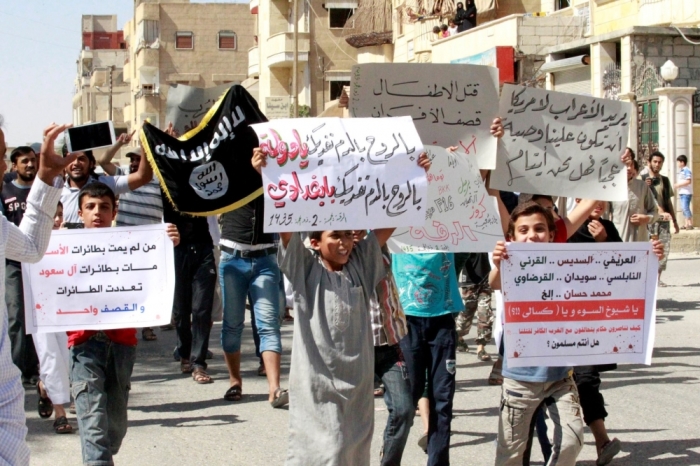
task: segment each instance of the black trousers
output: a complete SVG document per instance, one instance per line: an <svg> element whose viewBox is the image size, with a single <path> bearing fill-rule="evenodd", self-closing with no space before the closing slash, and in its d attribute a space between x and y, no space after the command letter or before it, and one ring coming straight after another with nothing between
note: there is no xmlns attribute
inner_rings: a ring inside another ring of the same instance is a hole
<svg viewBox="0 0 700 466"><path fill-rule="evenodd" d="M456 336L455 321L450 313L435 317L425 317L407 316L408 334L401 340L400 345L409 374L414 406L424 393L427 379L428 397L429 401L428 466L449 466L449 451L453 402L455 390L456 352Z"/></svg>
<svg viewBox="0 0 700 466"><path fill-rule="evenodd" d="M21 263L7 260L6 265L6 284L5 299L8 312L8 329L11 345L11 353L13 362L20 370L23 378L28 379L39 374L38 359L31 335L26 334L24 303L23 287Z"/></svg>
<svg viewBox="0 0 700 466"><path fill-rule="evenodd" d="M585 424L589 425L593 422L600 419L604 420L608 414L605 409L603 396L600 392L600 387L601 383L600 374L600 370L609 370L607 366L576 366L574 369L574 376L578 391Z"/></svg>
<svg viewBox="0 0 700 466"><path fill-rule="evenodd" d="M175 290L173 306L173 315L178 337L178 343L177 348L181 358L190 360L193 366L199 366L206 369L206 356L211 329L213 299L217 276L212 244L181 244L174 250L175 274Z"/></svg>

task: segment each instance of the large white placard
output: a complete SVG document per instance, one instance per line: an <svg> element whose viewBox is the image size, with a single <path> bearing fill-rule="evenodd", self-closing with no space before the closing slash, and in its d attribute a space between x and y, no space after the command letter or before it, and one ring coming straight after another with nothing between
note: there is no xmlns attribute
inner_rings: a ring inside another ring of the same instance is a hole
<svg viewBox="0 0 700 466"><path fill-rule="evenodd" d="M504 328L505 354L509 367L591 365L614 363L650 364L653 351L658 260L651 250L651 243L544 244L511 243L507 246L508 258L502 262L501 273L504 307Z"/></svg>
<svg viewBox="0 0 700 466"><path fill-rule="evenodd" d="M426 208L424 225L397 229L387 244L393 253L461 252L491 252L497 241L503 240L504 236L498 211L496 199L488 195L479 171L463 151L450 152L443 148L435 146L425 146L425 150L433 163L427 176L428 182L428 203Z"/></svg>
<svg viewBox="0 0 700 466"><path fill-rule="evenodd" d="M496 141L490 134L490 126L497 113L496 103L498 99L498 68L486 66L459 64L365 64L352 66L349 112L352 117L384 117L411 116L424 144L444 147L459 146L471 157L475 157L480 169L494 169L496 165Z"/></svg>
<svg viewBox="0 0 700 466"><path fill-rule="evenodd" d="M165 325L170 324L175 280L172 242L166 233L164 224L135 227L101 228L54 231L45 256L37 264L23 264L23 273L26 327L29 334L85 330L100 330Z"/></svg>
<svg viewBox="0 0 700 466"><path fill-rule="evenodd" d="M627 186L626 169L620 159L627 146L630 116L632 108L630 103L505 84L503 88L500 103L500 112L505 133L498 151L498 164L491 178L491 186L499 190L611 201L627 200Z"/></svg>
<svg viewBox="0 0 700 466"><path fill-rule="evenodd" d="M363 229L420 225L424 223L427 195L426 173L417 163L423 147L410 117L371 119L314 118L277 120L250 126L257 132L261 149L269 157L267 165L262 171L265 202L264 228L266 232L285 232L342 229Z"/></svg>

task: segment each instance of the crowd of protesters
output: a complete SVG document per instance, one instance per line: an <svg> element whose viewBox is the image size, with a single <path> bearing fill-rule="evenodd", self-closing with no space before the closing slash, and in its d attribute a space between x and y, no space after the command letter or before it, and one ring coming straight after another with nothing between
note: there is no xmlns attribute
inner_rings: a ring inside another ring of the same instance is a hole
<svg viewBox="0 0 700 466"><path fill-rule="evenodd" d="M448 465L456 370L456 351L468 352L467 338L476 317L475 356L480 363L495 359L488 383L503 386L496 465L527 464L535 427L548 465L573 465L583 445L583 424L588 425L595 439L599 465L608 464L621 449L620 441L607 435L600 373L616 369L612 366L510 368L504 359L502 342L496 355L486 352L494 331L493 293L500 289L500 263L507 255L507 245L501 241L491 254L390 254L385 246L394 229L268 234L254 218L264 215L262 197L215 219L180 215L162 195L149 163L137 145L128 146L129 168L113 165L113 156L132 139L124 134L113 148L97 158L89 151L71 153L55 149L57 138L69 125L47 127L42 144L18 147L10 153L11 170L1 189L3 215L0 242L7 261L2 284L7 310L0 336L0 459L9 464L28 464L22 383L35 387L39 395L38 412L43 419L53 416L56 434L73 432L65 407L72 400L80 432L83 464L112 464L127 432L127 410L130 379L136 357L137 329L42 334L39 338L26 335L20 262L39 261L47 246L52 228L100 228L165 223L175 249L175 293L172 322L178 337L175 352L180 371L198 384L213 383L206 370L218 283L223 305L221 343L230 378L222 398L233 403L245 397L240 368L246 302L251 308L262 372L268 378L268 401L273 409L290 404L287 465L368 465L374 420L374 379L381 381L389 416L383 437L381 465L400 465L417 405L428 420L421 440L429 465ZM676 188L681 195L686 228L692 228L690 204L692 181L685 156L678 156L679 180L674 187L660 172L666 158L659 151L649 155L648 173L638 178L639 167L634 152L628 148L621 157L628 170L629 200L616 202L577 199L569 211L549 195L521 196L490 190L498 205L505 239L512 242L600 242L649 241L651 230L654 251L660 258L659 277L665 268L672 226L679 231L672 200ZM282 345L280 329L286 310L285 284L293 291L294 335L289 390L280 386ZM466 10L460 1L456 16L445 29L460 32L476 26L476 7L468 0ZM250 161L259 173L266 164L266 157L256 148ZM432 300L418 301L408 289L431 289ZM504 135L499 118L490 127L495 138ZM428 171L431 163L424 154L416 162ZM554 436L546 435L546 415L554 426ZM144 341L154 340L153 328L142 331ZM0 129L0 153L5 153L4 135Z"/></svg>

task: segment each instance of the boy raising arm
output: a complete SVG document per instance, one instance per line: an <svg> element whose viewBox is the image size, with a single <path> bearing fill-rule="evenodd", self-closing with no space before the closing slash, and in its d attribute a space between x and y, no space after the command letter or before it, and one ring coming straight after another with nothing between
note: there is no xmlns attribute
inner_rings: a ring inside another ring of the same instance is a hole
<svg viewBox="0 0 700 466"><path fill-rule="evenodd" d="M294 291L295 325L290 376L290 400L288 466L318 464L339 466L369 464L374 415L373 382L374 375L373 344L369 319L370 300L378 283L386 274L381 249L393 232L394 228L374 230L367 238L355 245L352 230L310 232L311 247L315 253L305 247L298 233L280 233L282 246L278 254L280 268L289 280ZM265 155L258 149L254 149L252 164L259 173L266 164ZM419 165L427 169L431 163L424 153L418 159Z"/></svg>

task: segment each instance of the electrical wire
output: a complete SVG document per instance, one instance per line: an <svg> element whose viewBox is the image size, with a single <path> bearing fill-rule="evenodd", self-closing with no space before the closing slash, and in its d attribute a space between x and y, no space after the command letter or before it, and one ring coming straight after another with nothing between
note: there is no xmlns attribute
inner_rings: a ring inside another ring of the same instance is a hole
<svg viewBox="0 0 700 466"><path fill-rule="evenodd" d="M689 43L695 45L700 45L700 42L694 42L687 38L680 28L676 26L671 26L674 27L676 29L683 38L685 40Z"/></svg>

